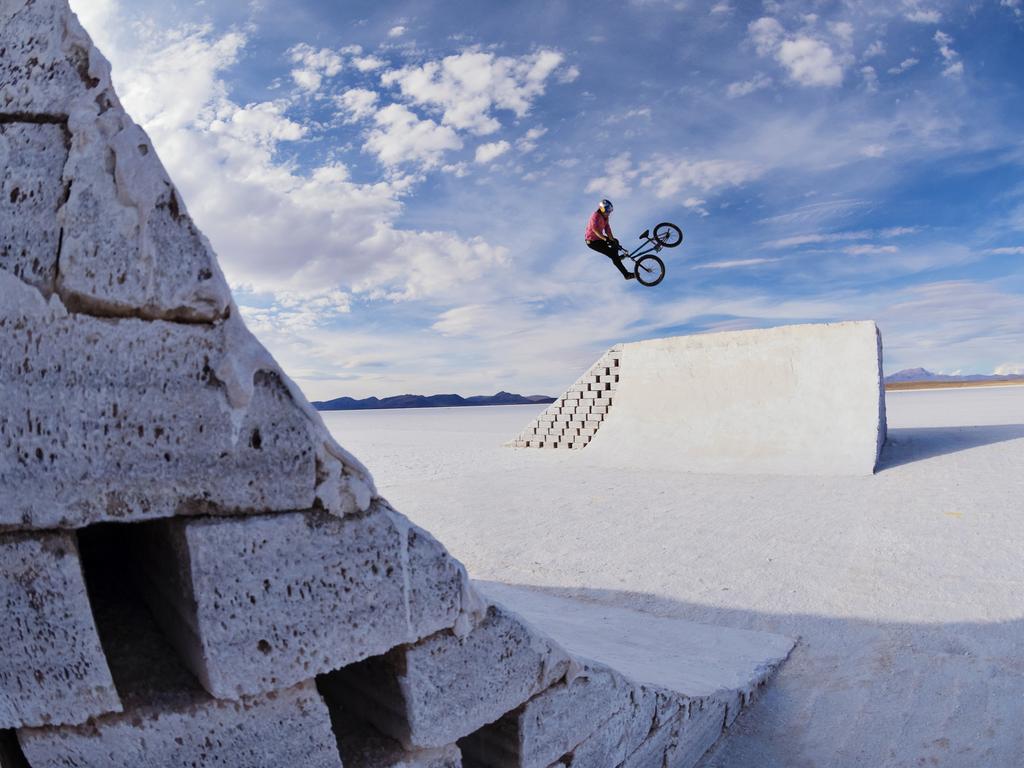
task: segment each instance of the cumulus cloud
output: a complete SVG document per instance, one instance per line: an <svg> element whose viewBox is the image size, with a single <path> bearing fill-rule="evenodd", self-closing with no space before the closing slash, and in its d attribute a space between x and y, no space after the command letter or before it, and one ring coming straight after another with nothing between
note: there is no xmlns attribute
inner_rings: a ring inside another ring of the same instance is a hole
<svg viewBox="0 0 1024 768"><path fill-rule="evenodd" d="M547 133L547 129L541 126L537 126L528 130L521 138L516 141L516 148L518 152L525 154L536 150L538 140Z"/></svg>
<svg viewBox="0 0 1024 768"><path fill-rule="evenodd" d="M519 57L497 56L493 53L472 49L434 61L428 61L422 65L384 72L381 82L386 86L397 86L405 98L413 104L439 111L443 125L481 135L493 134L502 125L492 112L505 109L521 119L527 114L533 101L545 92L547 80L565 60L560 52L547 49Z"/></svg>
<svg viewBox="0 0 1024 768"><path fill-rule="evenodd" d="M786 70L792 82L809 87L837 87L843 82L843 64L827 42L804 33L788 34L780 22L772 17L762 17L748 25L748 34L759 56L771 56ZM852 33L852 28L842 24L837 26L842 36L841 42Z"/></svg>
<svg viewBox="0 0 1024 768"><path fill-rule="evenodd" d="M951 36L937 29L934 36L934 40L938 47L945 66L942 74L947 77L958 77L963 74L963 64L957 51L952 48L952 44L953 40Z"/></svg>
<svg viewBox="0 0 1024 768"><path fill-rule="evenodd" d="M361 72L369 72L383 67L388 63L384 60L372 55L358 56L353 58L352 62L356 69Z"/></svg>
<svg viewBox="0 0 1024 768"><path fill-rule="evenodd" d="M889 74L896 75L902 74L904 72L915 66L920 62L917 58L909 57L905 59L898 65L888 70Z"/></svg>
<svg viewBox="0 0 1024 768"><path fill-rule="evenodd" d="M740 161L718 160L692 160L659 154L639 164L634 163L629 153L624 153L609 160L605 165L605 175L591 180L584 190L589 193L613 195L624 195L637 180L642 187L651 189L658 198L665 199L685 193L688 198L699 199L699 194L707 195L719 192L729 187L737 186L757 178L762 173L756 165Z"/></svg>
<svg viewBox="0 0 1024 768"><path fill-rule="evenodd" d="M861 73L864 83L865 90L872 93L878 91L878 78L876 70L871 66L865 66L861 68Z"/></svg>
<svg viewBox="0 0 1024 768"><path fill-rule="evenodd" d="M1024 0L1000 0L1000 6L1011 9L1017 17L1024 16Z"/></svg>
<svg viewBox="0 0 1024 768"><path fill-rule="evenodd" d="M336 105L349 115L349 121L361 120L373 116L379 98L376 92L361 88L353 88L346 91L335 99Z"/></svg>
<svg viewBox="0 0 1024 768"><path fill-rule="evenodd" d="M381 163L387 166L393 166L403 163L415 163L427 168L438 167L446 151L462 149L462 142L453 129L444 125L440 125L429 119L421 119L406 106L398 104L391 104L374 112L373 119L376 126L367 137L364 148L376 156Z"/></svg>
<svg viewBox="0 0 1024 768"><path fill-rule="evenodd" d="M289 59L298 66L291 71L292 78L300 88L312 92L319 90L325 77L332 77L336 75L342 70L343 64L341 56L336 52L326 48L318 50L307 44L303 43L295 46L288 51Z"/></svg>
<svg viewBox="0 0 1024 768"><path fill-rule="evenodd" d="M559 83L564 84L574 82L580 76L580 72L579 68L571 64L570 66L559 69L556 73L556 79Z"/></svg>
<svg viewBox="0 0 1024 768"><path fill-rule="evenodd" d="M749 80L733 82L727 88L726 94L730 98L738 98L763 89L770 87L772 79L762 73L757 73Z"/></svg>
<svg viewBox="0 0 1024 768"><path fill-rule="evenodd" d="M886 51L885 47L882 41L876 40L868 46L862 57L866 60L884 55Z"/></svg>
<svg viewBox="0 0 1024 768"><path fill-rule="evenodd" d="M387 33L389 38L395 38L400 37L406 33L407 29L404 25L397 25L390 28Z"/></svg>
<svg viewBox="0 0 1024 768"><path fill-rule="evenodd" d="M941 12L934 8L917 0L904 0L903 5L903 15L906 20L916 23L925 24L937 24L942 20L942 16Z"/></svg>
<svg viewBox="0 0 1024 768"><path fill-rule="evenodd" d="M479 164L486 164L491 162L507 152L511 149L511 145L508 141L503 140L496 142L483 144L477 147L475 154L475 162Z"/></svg>
<svg viewBox="0 0 1024 768"><path fill-rule="evenodd" d="M244 33L215 34L209 26L183 26L164 31L122 23L111 25L102 46L114 65L116 85L127 110L145 127L195 219L210 238L231 283L271 295L259 322L313 322L290 303L306 297L328 317L347 313L353 295L397 301L440 296L463 290L465 282L502 266L506 252L478 238L464 239L450 232L400 229L396 223L416 177L392 172L385 181L355 183L344 164L329 161L300 172L289 159L279 159L280 151L312 130L288 116L286 100L238 104L230 98L222 75L234 65L247 41ZM387 158L405 156L430 163L441 148L459 143L451 130L406 114L401 106L389 112L373 112L380 151ZM348 109L373 110L372 91L348 95ZM320 59L325 73L336 64L327 57ZM119 44L123 35L134 36Z"/></svg>
<svg viewBox="0 0 1024 768"><path fill-rule="evenodd" d="M995 375L1008 376L1015 376L1024 375L1024 362L1013 363L1009 362L996 366L993 372Z"/></svg>

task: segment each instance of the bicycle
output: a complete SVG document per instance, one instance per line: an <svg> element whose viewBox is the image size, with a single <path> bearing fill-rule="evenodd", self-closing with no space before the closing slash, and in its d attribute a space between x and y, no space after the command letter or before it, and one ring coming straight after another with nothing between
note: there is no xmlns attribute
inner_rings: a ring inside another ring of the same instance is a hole
<svg viewBox="0 0 1024 768"><path fill-rule="evenodd" d="M665 276L665 263L656 254L664 248L675 248L683 242L683 231L676 225L669 222L662 222L653 227L653 236L649 228L640 234L639 238L644 241L631 253L616 241L621 259L632 259L634 275L638 282L647 287L657 286Z"/></svg>

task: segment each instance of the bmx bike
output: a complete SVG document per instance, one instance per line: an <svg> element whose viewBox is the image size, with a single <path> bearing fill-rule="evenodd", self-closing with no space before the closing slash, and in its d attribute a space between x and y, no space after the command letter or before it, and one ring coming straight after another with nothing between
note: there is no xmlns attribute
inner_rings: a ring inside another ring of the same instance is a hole
<svg viewBox="0 0 1024 768"><path fill-rule="evenodd" d="M683 232L677 225L664 221L655 226L652 233L649 228L638 236L643 242L631 252L617 243L621 259L632 259L634 274L638 282L647 287L657 286L665 276L665 263L656 254L664 248L675 248L683 242Z"/></svg>

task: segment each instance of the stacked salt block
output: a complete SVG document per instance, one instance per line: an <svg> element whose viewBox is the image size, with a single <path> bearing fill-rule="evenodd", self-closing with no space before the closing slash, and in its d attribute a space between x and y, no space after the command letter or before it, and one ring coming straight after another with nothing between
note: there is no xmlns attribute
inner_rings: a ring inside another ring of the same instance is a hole
<svg viewBox="0 0 1024 768"><path fill-rule="evenodd" d="M681 702L671 716L642 705L576 710L586 666L513 614L478 597L461 565L435 540L380 499L367 470L333 440L308 402L241 322L211 248L194 224L146 135L124 112L111 85L109 68L63 0L0 0L0 421L0 768L177 768L181 766L347 768L459 768L465 747L477 765L504 765L509 750L563 757L569 746L626 765L659 766L679 742ZM525 711L551 721L528 745L510 746L501 736ZM596 414L616 382L612 358L578 399ZM616 678L615 685L648 703L659 699ZM563 722L579 737L567 740L553 724ZM635 735L665 735L664 745Z"/></svg>
<svg viewBox="0 0 1024 768"><path fill-rule="evenodd" d="M612 406L620 375L620 345L607 351L596 363L509 444L513 447L582 449L589 444L606 418Z"/></svg>

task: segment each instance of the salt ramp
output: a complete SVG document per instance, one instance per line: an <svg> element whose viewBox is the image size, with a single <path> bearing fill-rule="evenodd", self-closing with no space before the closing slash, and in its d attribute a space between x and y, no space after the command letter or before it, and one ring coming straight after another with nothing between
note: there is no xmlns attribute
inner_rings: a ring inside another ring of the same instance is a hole
<svg viewBox="0 0 1024 768"><path fill-rule="evenodd" d="M511 443L516 447L587 448L587 456L613 465L635 465L692 472L836 475L872 474L886 437L881 336L873 321L783 326L767 329L673 337L616 345Z"/></svg>

